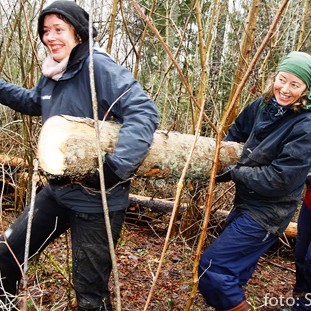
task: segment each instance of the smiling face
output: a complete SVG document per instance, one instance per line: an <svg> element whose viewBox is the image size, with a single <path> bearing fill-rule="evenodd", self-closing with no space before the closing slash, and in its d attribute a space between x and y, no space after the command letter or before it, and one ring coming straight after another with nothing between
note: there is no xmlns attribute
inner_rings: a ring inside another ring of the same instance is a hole
<svg viewBox="0 0 311 311"><path fill-rule="evenodd" d="M59 18L54 14L49 14L44 17L43 28L43 35L42 40L49 50L52 56L55 61L60 62L70 55L72 49L79 43L76 36L74 27L70 24Z"/></svg>
<svg viewBox="0 0 311 311"><path fill-rule="evenodd" d="M283 106L287 106L291 104L296 103L306 89L306 85L303 81L293 74L284 71L280 71L276 76L274 81L273 88L273 92L276 99L279 105Z"/></svg>

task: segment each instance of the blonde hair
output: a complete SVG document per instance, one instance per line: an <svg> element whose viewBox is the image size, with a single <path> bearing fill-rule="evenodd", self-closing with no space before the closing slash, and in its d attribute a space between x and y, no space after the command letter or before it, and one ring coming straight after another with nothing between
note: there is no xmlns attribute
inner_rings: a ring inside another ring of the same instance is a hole
<svg viewBox="0 0 311 311"><path fill-rule="evenodd" d="M273 88L273 87L276 75L277 77L278 72L277 71L274 75L269 78L266 88L264 89L262 97L263 97L263 102L267 104L269 103L274 95ZM298 111L302 108L302 109L307 106L307 96L309 93L309 91L307 87L306 89L297 100L295 103L291 104L291 106L293 109L293 110L297 112Z"/></svg>

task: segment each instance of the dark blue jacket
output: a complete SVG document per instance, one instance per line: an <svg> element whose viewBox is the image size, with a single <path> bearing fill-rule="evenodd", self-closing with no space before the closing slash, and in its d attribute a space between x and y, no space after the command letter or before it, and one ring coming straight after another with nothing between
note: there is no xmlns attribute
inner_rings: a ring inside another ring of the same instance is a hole
<svg viewBox="0 0 311 311"><path fill-rule="evenodd" d="M291 107L282 107L272 101L268 104L263 103L260 97L243 110L229 131L225 139L233 141L245 143L237 167L232 170L232 178L236 185L235 208L245 212L270 232L279 235L285 230L296 210L300 200L307 174L311 165L311 112L303 109L295 113Z"/></svg>
<svg viewBox="0 0 311 311"><path fill-rule="evenodd" d="M108 116L107 121L113 116L114 120L122 124L114 153L108 156L107 159L119 177L125 179L130 177L144 158L152 141L154 132L158 124L158 115L156 106L143 90L140 84L136 81L128 70L116 64L109 55L102 51L94 49L94 68L99 120L103 119L105 114L112 104L114 104ZM66 71L58 81L42 76L37 85L30 90L0 80L0 103L24 114L35 116L42 115L43 123L51 116L63 114L72 116L93 118L89 73L89 54L88 41L77 47L72 51ZM128 202L128 188L120 186L107 195L109 209L114 210L125 208ZM97 205L100 200L99 195L93 203L85 203L75 200L72 208L82 211L98 211Z"/></svg>

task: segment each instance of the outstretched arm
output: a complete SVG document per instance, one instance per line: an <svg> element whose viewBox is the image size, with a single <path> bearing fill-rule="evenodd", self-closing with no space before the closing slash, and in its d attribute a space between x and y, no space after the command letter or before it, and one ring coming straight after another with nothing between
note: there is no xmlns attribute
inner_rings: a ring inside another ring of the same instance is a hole
<svg viewBox="0 0 311 311"><path fill-rule="evenodd" d="M41 116L41 106L39 103L39 95L37 91L37 87L31 89L27 89L7 82L3 80L0 80L0 103L11 108L12 109L23 114L31 115L36 116Z"/></svg>

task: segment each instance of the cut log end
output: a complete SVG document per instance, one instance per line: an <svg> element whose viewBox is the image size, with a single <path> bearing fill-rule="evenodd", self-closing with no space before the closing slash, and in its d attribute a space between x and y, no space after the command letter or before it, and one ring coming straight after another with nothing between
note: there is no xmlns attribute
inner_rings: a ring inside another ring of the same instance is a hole
<svg viewBox="0 0 311 311"><path fill-rule="evenodd" d="M47 172L54 175L65 175L73 177L78 176L84 176L96 166L97 158L95 148L95 130L93 124L88 121L91 119L79 118L75 117L58 115L50 118L44 123L39 137L38 148L38 156L41 167Z"/></svg>
<svg viewBox="0 0 311 311"><path fill-rule="evenodd" d="M63 118L59 116L54 117L50 118L45 122L46 126L43 126L40 135L38 144L41 148L38 148L38 156L40 160L40 165L43 169L51 174L60 175L64 175L65 154L63 149L62 151L60 147L66 141L69 129L68 124ZM51 135L50 128L53 128L53 135Z"/></svg>

